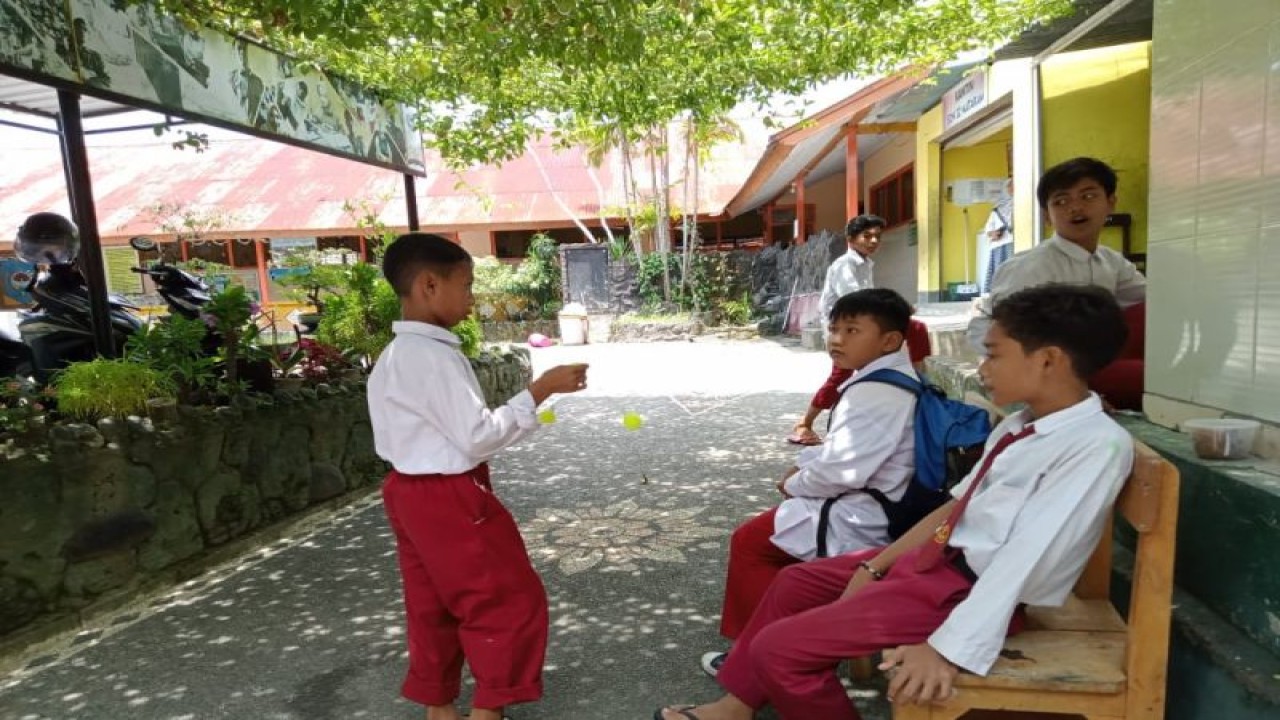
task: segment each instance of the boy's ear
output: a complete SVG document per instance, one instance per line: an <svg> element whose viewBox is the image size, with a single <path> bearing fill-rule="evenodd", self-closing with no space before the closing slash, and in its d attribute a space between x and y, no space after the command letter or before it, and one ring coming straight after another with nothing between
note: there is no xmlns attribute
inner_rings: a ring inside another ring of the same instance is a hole
<svg viewBox="0 0 1280 720"><path fill-rule="evenodd" d="M1047 370L1057 368L1065 369L1069 373L1074 374L1074 367L1071 358L1061 347L1054 345L1048 345L1037 351L1042 354L1043 360L1043 367Z"/></svg>
<svg viewBox="0 0 1280 720"><path fill-rule="evenodd" d="M881 352L884 354L895 352L900 349L905 341L905 337L904 333L895 330L882 334Z"/></svg>

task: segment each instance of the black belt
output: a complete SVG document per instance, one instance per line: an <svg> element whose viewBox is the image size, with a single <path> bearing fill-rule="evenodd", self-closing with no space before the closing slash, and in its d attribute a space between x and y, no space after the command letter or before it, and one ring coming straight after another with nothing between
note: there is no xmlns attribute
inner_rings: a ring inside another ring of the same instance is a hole
<svg viewBox="0 0 1280 720"><path fill-rule="evenodd" d="M976 583L978 576L972 569L965 558L963 551L956 548L952 548L948 547L945 551L949 557L948 561L951 566L972 583Z"/></svg>

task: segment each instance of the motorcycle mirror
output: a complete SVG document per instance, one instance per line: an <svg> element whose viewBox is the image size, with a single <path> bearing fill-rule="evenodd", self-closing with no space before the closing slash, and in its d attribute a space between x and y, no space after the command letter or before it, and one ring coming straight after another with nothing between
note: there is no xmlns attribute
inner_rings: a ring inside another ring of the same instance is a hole
<svg viewBox="0 0 1280 720"><path fill-rule="evenodd" d="M159 245L153 240L144 236L135 236L129 240L129 245L138 252L146 252L156 250Z"/></svg>

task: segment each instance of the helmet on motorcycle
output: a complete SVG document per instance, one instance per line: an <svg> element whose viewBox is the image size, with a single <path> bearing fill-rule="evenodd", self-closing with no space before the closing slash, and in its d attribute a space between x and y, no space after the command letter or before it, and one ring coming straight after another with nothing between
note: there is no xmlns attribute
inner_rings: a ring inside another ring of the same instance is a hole
<svg viewBox="0 0 1280 720"><path fill-rule="evenodd" d="M29 216L19 229L14 247L16 254L27 262L41 264L70 264L78 254L80 245L78 227L68 219L58 214L49 212L42 212Z"/></svg>

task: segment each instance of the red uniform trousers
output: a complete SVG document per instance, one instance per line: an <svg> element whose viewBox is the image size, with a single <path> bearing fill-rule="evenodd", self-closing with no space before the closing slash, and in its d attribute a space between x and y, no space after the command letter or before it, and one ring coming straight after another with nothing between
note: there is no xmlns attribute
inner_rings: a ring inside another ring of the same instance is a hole
<svg viewBox="0 0 1280 720"><path fill-rule="evenodd" d="M1129 332L1128 340L1118 359L1089 378L1089 387L1118 409L1141 410L1144 391L1145 303L1126 308L1124 313Z"/></svg>
<svg viewBox="0 0 1280 720"><path fill-rule="evenodd" d="M828 410L833 407L839 395L839 387L852 376L852 371L841 368L833 364L832 371L827 380L814 396L810 406ZM929 338L927 326L915 319L911 319L906 337L909 356L913 364L921 362L931 354L931 343Z"/></svg>
<svg viewBox="0 0 1280 720"><path fill-rule="evenodd" d="M731 536L720 632L722 636L732 640L741 634L774 579L783 568L801 561L785 552L772 543L771 537L774 532L775 507L760 514L740 525Z"/></svg>
<svg viewBox="0 0 1280 720"><path fill-rule="evenodd" d="M856 720L860 717L836 676L839 661L906 644L921 644L943 623L953 608L966 598L973 583L948 563L922 574L915 569L917 549L900 557L883 580L870 583L849 599L839 599L861 561L877 556L879 548L793 565L782 570L715 676L724 689L755 709L771 704L783 720ZM1016 613L1009 632L1020 631L1024 617Z"/></svg>
<svg viewBox="0 0 1280 720"><path fill-rule="evenodd" d="M531 564L514 519L490 489L488 467L484 464L460 475L404 475L394 471L388 474L382 488L384 504L396 541L403 586L409 648L409 669L401 690L404 697L427 706L453 703L459 694L464 656L477 683L472 705L488 709L539 699L542 694L542 669L548 634L548 605L542 582Z"/></svg>

